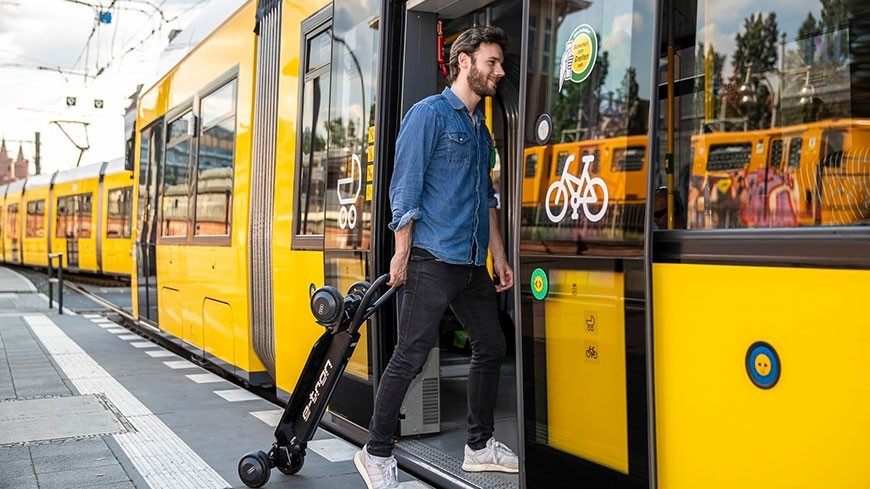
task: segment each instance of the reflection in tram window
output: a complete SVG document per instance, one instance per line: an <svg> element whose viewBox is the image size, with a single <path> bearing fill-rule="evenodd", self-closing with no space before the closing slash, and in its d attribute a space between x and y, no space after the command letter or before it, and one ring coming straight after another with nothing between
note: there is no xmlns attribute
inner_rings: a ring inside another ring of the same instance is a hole
<svg viewBox="0 0 870 489"><path fill-rule="evenodd" d="M861 52L867 28L858 21L870 12L867 2L830 2L807 0L800 7L757 12L758 5L747 5L741 9L731 4L693 1L681 7L692 15L675 16L674 80L667 80L667 57L663 56L660 77L663 116L659 120L659 139L664 143L670 130L674 137L675 187L689 196L687 222L691 229L775 228L801 226L845 226L870 223L870 85ZM673 125L668 128L666 85L672 82L675 93ZM656 185L665 185L664 155L669 149L662 143Z"/></svg>
<svg viewBox="0 0 870 489"><path fill-rule="evenodd" d="M90 238L91 234L92 206L92 193L84 193L75 195L61 196L57 198L56 227L56 232L55 236L58 238L80 238L85 239Z"/></svg>
<svg viewBox="0 0 870 489"><path fill-rule="evenodd" d="M125 187L108 190L106 238L129 238L131 234L132 200L132 185Z"/></svg>
<svg viewBox="0 0 870 489"><path fill-rule="evenodd" d="M322 236L324 232L324 220L327 154L327 143L329 123L329 102L328 98L330 83L331 30L327 29L312 38L306 45L307 69L305 75L301 113L301 143L298 150L300 164L298 169L295 219L294 224L296 236Z"/></svg>
<svg viewBox="0 0 870 489"><path fill-rule="evenodd" d="M187 237L188 219L189 189L189 167L192 139L189 134L189 126L194 123L192 113L188 112L168 125L165 164L162 174L163 178L163 190L162 201L160 209L162 213L161 236L168 237Z"/></svg>
<svg viewBox="0 0 870 489"><path fill-rule="evenodd" d="M233 181L235 137L235 119L236 80L202 98L201 114L202 120L202 133L199 144L197 164L195 235L202 236L226 236L230 234L232 215Z"/></svg>
<svg viewBox="0 0 870 489"><path fill-rule="evenodd" d="M529 22L529 62L525 144L524 157L539 155L534 172L543 175L543 179L532 178L527 164L523 185L521 251L580 255L598 253L609 247L618 246L623 254L641 253L646 195L647 151L651 67L646 53L653 26L645 6L630 3L608 9L603 2L574 2L549 0L531 3ZM548 114L552 120L552 131L547 145L539 146L533 133L539 114Z"/></svg>
<svg viewBox="0 0 870 489"><path fill-rule="evenodd" d="M27 212L25 237L30 238L36 237L40 238L44 237L45 217L45 202L44 198L39 200L27 202Z"/></svg>
<svg viewBox="0 0 870 489"><path fill-rule="evenodd" d="M12 240L12 244L17 243L18 239L17 229L18 227L18 211L19 207L18 204L12 204L7 207L7 216L6 237Z"/></svg>

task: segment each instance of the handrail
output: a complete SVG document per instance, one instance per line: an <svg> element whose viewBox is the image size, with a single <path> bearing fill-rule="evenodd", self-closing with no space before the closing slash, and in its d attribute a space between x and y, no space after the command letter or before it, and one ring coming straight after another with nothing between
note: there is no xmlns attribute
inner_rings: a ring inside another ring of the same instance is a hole
<svg viewBox="0 0 870 489"><path fill-rule="evenodd" d="M53 309L53 286L54 282L58 282L58 310L59 314L63 315L63 253L48 253L48 280L49 286L48 291L49 305L49 309ZM54 259L58 259L57 274L57 279L53 278Z"/></svg>

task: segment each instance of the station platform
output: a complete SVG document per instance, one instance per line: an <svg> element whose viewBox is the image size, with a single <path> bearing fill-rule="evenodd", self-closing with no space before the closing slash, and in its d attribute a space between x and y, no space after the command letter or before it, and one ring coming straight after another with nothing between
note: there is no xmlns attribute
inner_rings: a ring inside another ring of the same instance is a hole
<svg viewBox="0 0 870 489"><path fill-rule="evenodd" d="M49 310L47 297L23 274L0 266L0 488L95 488L212 489L245 487L237 476L237 463L244 453L269 448L282 408L173 353L109 320L96 306L82 306L83 312ZM351 460L357 447L320 429L309 447L304 466L297 475L287 476L273 469L267 488L321 489L365 487ZM400 480L404 489L418 489L431 487L401 471Z"/></svg>

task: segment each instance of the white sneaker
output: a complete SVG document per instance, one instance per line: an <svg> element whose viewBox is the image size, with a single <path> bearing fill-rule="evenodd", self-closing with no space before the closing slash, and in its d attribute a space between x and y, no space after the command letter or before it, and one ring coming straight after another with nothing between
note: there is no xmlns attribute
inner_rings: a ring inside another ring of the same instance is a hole
<svg viewBox="0 0 870 489"><path fill-rule="evenodd" d="M464 451L464 460L461 468L465 471L470 472L496 471L512 473L518 473L518 458L516 454L505 445L492 438L487 441L487 446L479 450L473 450L466 444Z"/></svg>
<svg viewBox="0 0 870 489"><path fill-rule="evenodd" d="M358 471L364 480L368 489L395 489L400 487L398 480L398 468L397 463L394 457L380 457L374 456L368 453L364 446L363 449L355 453L354 458L354 463Z"/></svg>

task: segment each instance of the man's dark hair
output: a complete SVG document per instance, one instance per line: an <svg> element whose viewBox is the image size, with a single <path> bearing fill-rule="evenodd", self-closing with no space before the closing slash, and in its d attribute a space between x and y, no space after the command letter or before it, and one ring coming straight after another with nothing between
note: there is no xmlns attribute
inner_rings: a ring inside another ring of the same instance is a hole
<svg viewBox="0 0 870 489"><path fill-rule="evenodd" d="M459 71L459 63L458 59L460 54L464 53L473 58L473 55L482 43L498 44L504 51L508 44L508 39L502 28L491 26L485 27L473 27L461 33L451 46L448 66L449 66L448 82L452 84L458 75Z"/></svg>

